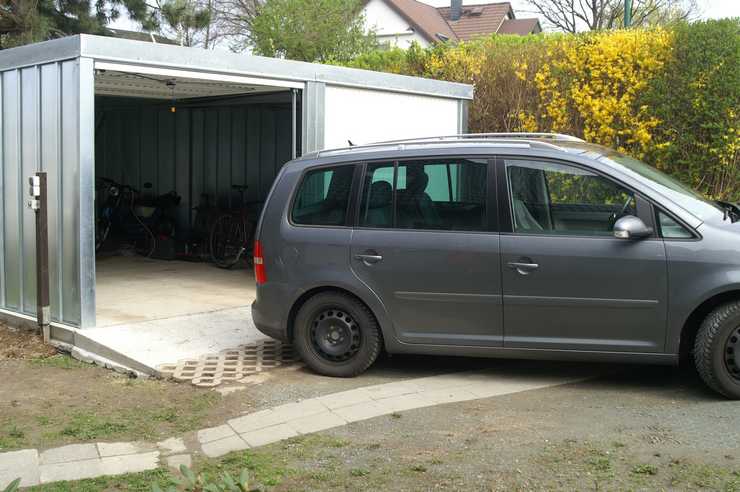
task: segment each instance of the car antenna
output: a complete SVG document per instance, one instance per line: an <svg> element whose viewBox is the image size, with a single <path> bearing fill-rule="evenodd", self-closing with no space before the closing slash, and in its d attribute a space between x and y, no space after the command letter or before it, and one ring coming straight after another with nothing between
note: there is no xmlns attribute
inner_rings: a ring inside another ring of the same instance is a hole
<svg viewBox="0 0 740 492"><path fill-rule="evenodd" d="M355 145L349 138L347 141L350 147L354 147Z"/></svg>

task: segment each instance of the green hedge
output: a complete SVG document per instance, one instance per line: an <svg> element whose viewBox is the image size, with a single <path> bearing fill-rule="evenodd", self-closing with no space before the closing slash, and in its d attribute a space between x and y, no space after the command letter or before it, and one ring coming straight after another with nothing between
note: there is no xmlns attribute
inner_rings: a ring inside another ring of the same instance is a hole
<svg viewBox="0 0 740 492"><path fill-rule="evenodd" d="M473 132L556 131L572 134L625 151L671 174L711 197L740 201L740 18L699 22L646 30L592 32L575 35L549 34L519 37L496 35L461 44L439 44L426 50L414 45L409 50L391 49L367 53L346 64L353 67L470 83L475 84L476 96L470 110L470 127Z"/></svg>

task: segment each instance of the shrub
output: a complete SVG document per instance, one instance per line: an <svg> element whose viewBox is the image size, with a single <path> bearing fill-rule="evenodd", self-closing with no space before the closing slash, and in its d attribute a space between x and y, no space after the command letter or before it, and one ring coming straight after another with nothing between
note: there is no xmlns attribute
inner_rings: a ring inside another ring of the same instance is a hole
<svg viewBox="0 0 740 492"><path fill-rule="evenodd" d="M416 45L405 51L396 48L367 54L348 63L356 67L474 84L476 95L470 109L469 128L474 132L546 131L569 133L625 152L642 159L713 198L740 201L740 18L677 25L670 28L603 31L577 34L554 34L522 36L495 35L457 44L443 43L424 49Z"/></svg>
<svg viewBox="0 0 740 492"><path fill-rule="evenodd" d="M675 29L672 56L658 78L654 80L641 103L649 107L660 123L654 131L655 138L665 144L649 149L647 159L659 168L672 174L686 183L710 196L740 201L740 18L678 25Z"/></svg>

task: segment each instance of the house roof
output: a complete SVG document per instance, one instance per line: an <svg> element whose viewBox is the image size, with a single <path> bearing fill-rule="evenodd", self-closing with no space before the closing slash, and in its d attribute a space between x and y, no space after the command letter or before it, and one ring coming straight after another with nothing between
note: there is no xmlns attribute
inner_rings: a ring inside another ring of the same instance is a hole
<svg viewBox="0 0 740 492"><path fill-rule="evenodd" d="M109 28L105 28L108 35L116 38L157 43L164 44L177 45L178 43L173 40L157 34L143 32Z"/></svg>
<svg viewBox="0 0 740 492"><path fill-rule="evenodd" d="M387 4L400 15L420 34L430 42L441 41L440 35L451 40L458 40L457 36L450 26L439 13L437 8L416 0L385 0Z"/></svg>
<svg viewBox="0 0 740 492"><path fill-rule="evenodd" d="M543 31L537 18L528 18L526 19L505 19L498 31L499 34L516 34L520 35L535 34Z"/></svg>
<svg viewBox="0 0 740 492"><path fill-rule="evenodd" d="M435 42L448 39L453 41L468 40L478 36L490 35L494 33L523 35L542 32L538 19L516 19L510 2L502 2L464 6L461 18L454 21L450 19L450 7L441 7L437 8L417 0L384 0L386 4L408 22L410 26L429 42Z"/></svg>
<svg viewBox="0 0 740 492"><path fill-rule="evenodd" d="M451 20L450 15L450 7L443 7L437 9L442 17L450 26L460 40L468 40L478 36L497 33L505 20L509 17L513 18L514 14L510 3L507 2L503 3L496 3L468 6L463 6L462 14L459 20Z"/></svg>

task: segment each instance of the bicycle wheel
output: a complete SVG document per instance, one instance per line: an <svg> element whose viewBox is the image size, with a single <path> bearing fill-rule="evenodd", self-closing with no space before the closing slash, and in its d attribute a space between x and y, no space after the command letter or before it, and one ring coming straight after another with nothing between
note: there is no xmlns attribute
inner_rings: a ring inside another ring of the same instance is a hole
<svg viewBox="0 0 740 492"><path fill-rule="evenodd" d="M244 220L231 214L224 214L217 218L211 230L210 239L211 257L213 262L221 268L230 268L237 264L244 255L247 249L247 225Z"/></svg>

